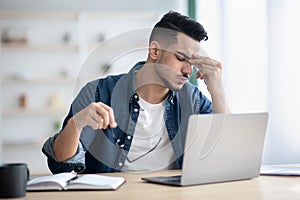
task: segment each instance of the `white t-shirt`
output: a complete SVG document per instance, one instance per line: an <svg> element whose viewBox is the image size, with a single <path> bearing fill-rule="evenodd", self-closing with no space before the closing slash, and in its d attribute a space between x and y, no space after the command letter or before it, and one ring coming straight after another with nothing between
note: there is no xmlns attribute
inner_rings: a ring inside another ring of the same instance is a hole
<svg viewBox="0 0 300 200"><path fill-rule="evenodd" d="M132 143L123 168L122 171L146 171L171 169L175 167L171 164L174 162L174 154L170 140L167 131L164 119L164 105L165 101L158 104L151 104L140 98L139 100L140 110L139 114ZM155 149L151 151L156 145L158 146Z"/></svg>

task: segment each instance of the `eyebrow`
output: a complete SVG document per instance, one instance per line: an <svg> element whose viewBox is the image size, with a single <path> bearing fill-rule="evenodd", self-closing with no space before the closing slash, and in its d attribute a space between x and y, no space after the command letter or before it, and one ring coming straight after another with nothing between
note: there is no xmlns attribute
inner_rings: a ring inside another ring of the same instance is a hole
<svg viewBox="0 0 300 200"><path fill-rule="evenodd" d="M178 51L175 52L183 56L187 61L191 59L191 57L190 57L186 54L182 52Z"/></svg>

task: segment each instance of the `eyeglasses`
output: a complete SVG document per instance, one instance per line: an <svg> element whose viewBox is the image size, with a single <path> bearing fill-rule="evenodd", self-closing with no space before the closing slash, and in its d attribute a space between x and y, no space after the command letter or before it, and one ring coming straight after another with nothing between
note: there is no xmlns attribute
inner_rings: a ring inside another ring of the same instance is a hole
<svg viewBox="0 0 300 200"><path fill-rule="evenodd" d="M157 143L156 143L154 147L153 147L145 153L141 155L134 159L131 160L127 157L129 156L126 156L126 160L130 163L132 163L144 157L156 149L160 143L162 139L162 136L161 136ZM113 137L116 141L115 145L116 143L116 147L117 146L122 149L123 149L125 145L124 144L120 144L120 142L121 140L117 138L115 134L112 129L110 129Z"/></svg>
<svg viewBox="0 0 300 200"><path fill-rule="evenodd" d="M160 138L155 146L150 149L150 150L134 159L130 160L127 155L126 160L130 163L134 162L142 158L150 153L155 150L161 141L162 139L162 137L160 137Z"/></svg>

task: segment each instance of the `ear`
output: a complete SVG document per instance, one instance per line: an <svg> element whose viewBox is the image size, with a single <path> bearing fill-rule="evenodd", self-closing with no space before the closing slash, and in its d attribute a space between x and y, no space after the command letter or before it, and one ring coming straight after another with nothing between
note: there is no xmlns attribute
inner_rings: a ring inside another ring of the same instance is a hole
<svg viewBox="0 0 300 200"><path fill-rule="evenodd" d="M151 58L151 59L155 61L158 60L160 51L160 46L157 41L151 41L149 48L149 55Z"/></svg>

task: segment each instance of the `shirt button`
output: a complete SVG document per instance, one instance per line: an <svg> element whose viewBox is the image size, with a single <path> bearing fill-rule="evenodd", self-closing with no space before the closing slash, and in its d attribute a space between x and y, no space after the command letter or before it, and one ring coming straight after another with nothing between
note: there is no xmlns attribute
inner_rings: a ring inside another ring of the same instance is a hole
<svg viewBox="0 0 300 200"><path fill-rule="evenodd" d="M120 167L124 164L120 162L118 165L119 165Z"/></svg>
<svg viewBox="0 0 300 200"><path fill-rule="evenodd" d="M131 140L131 136L129 134L127 137L128 140Z"/></svg>
<svg viewBox="0 0 300 200"><path fill-rule="evenodd" d="M82 169L81 165L80 167L79 165L77 168L77 171L81 171Z"/></svg>
<svg viewBox="0 0 300 200"><path fill-rule="evenodd" d="M138 112L138 109L136 108L135 107L134 112Z"/></svg>

